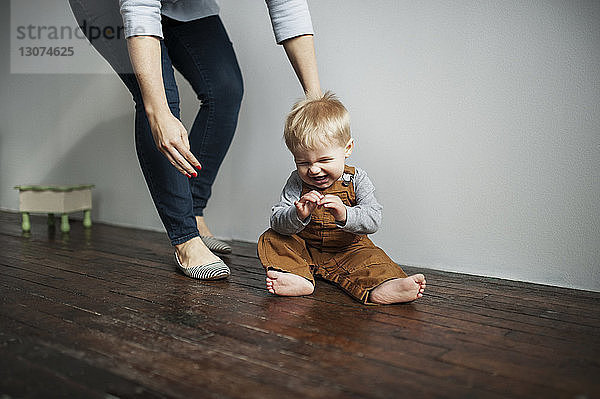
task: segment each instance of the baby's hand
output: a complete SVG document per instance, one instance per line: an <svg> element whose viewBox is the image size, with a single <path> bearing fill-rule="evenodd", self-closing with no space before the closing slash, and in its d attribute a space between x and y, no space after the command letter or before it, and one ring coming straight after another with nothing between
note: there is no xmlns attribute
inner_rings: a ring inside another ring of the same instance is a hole
<svg viewBox="0 0 600 399"><path fill-rule="evenodd" d="M326 195L319 201L318 205L325 207L327 211L331 213L334 217L336 221L342 224L345 224L347 218L347 214L346 207L338 196L334 195Z"/></svg>
<svg viewBox="0 0 600 399"><path fill-rule="evenodd" d="M318 192L313 190L303 195L298 201L297 200L294 204L296 208L297 214L300 220L304 220L311 215L314 210L318 205L319 201L325 197Z"/></svg>

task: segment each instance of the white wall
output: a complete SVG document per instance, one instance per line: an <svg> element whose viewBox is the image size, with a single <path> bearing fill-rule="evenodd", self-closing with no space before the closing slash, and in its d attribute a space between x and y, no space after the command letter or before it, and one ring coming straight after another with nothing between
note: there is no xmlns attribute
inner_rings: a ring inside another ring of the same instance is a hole
<svg viewBox="0 0 600 399"><path fill-rule="evenodd" d="M377 1L374 9L366 9L364 1L320 1L310 1L322 86L335 91L350 110L357 147L350 161L365 168L378 188L377 195L385 208L383 227L373 237L398 263L600 291L600 180L600 3L594 2L422 2ZM133 121L130 96L114 75L10 75L7 59L2 61L0 116L0 208L17 210L16 183L89 182L96 183L94 217L97 221L161 229L138 167L132 140ZM267 226L269 211L293 165L280 137L285 113L301 93L281 48L275 45L263 2L222 0L222 15L236 49L245 79L245 95L236 138L221 171L206 215L216 235L254 241ZM192 91L182 82L183 120L189 125L198 107ZM9 26L7 13L1 12L2 26ZM7 33L1 38L3 47L8 47Z"/></svg>

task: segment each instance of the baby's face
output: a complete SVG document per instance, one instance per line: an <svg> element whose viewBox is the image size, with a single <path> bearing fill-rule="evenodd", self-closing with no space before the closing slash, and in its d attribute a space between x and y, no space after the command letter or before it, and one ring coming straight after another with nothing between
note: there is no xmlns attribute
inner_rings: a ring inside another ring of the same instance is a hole
<svg viewBox="0 0 600 399"><path fill-rule="evenodd" d="M353 148L353 140L351 139L345 147L334 145L321 147L317 149L305 150L297 150L293 153L298 172L301 179L308 185L321 190L325 189L329 187L342 176L344 169L345 159L350 156Z"/></svg>

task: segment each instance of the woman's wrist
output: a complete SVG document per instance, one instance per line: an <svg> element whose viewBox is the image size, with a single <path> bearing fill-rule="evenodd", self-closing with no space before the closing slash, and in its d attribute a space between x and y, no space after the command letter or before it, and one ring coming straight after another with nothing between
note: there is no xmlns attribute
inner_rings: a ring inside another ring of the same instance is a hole
<svg viewBox="0 0 600 399"><path fill-rule="evenodd" d="M150 124L153 125L160 121L173 115L165 101L165 104L159 104L161 103L153 104L149 104L145 106L145 112Z"/></svg>

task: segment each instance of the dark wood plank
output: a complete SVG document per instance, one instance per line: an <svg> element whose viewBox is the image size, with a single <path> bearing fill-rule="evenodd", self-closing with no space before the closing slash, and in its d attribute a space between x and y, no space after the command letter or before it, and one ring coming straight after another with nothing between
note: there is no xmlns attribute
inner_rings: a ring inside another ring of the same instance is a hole
<svg viewBox="0 0 600 399"><path fill-rule="evenodd" d="M166 396L160 393L151 391L144 387L130 380L120 377L105 367L90 365L86 360L83 352L74 350L70 344L68 347L60 346L55 342L44 341L36 338L30 332L30 327L0 315L0 321L4 327L0 338L3 348L0 360L0 383L4 394L13 395L17 397L27 397L29 392L35 396L46 389L46 397L100 397L105 398L109 395L116 397L141 398L161 398Z"/></svg>
<svg viewBox="0 0 600 399"><path fill-rule="evenodd" d="M256 257L256 243L233 242L234 254L224 257L233 274L226 282L199 282L186 278L174 269L171 247L162 233L97 224L87 233L76 219L68 236L46 228L44 216L33 216L31 234L21 234L18 215L0 211L0 392L15 397L180 397L251 398L255 397L382 398L410 396L475 398L600 397L600 388L595 376L600 374L600 323L600 294L426 269L428 288L425 298L410 304L387 306L362 306L330 284L319 280L314 295L300 298L281 298L268 294L264 287L264 273ZM40 378L32 382L28 372L34 371ZM48 386L58 387L48 394Z"/></svg>

